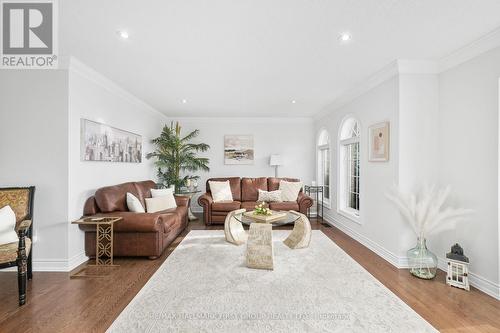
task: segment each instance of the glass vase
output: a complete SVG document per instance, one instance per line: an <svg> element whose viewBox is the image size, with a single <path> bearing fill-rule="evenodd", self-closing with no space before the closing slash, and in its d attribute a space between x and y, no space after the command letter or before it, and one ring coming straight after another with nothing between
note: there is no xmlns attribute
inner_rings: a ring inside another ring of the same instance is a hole
<svg viewBox="0 0 500 333"><path fill-rule="evenodd" d="M415 276L422 279L433 279L436 275L437 270L438 262L436 255L427 249L426 244L426 239L420 236L417 240L417 245L413 248L407 251L408 263L409 263L410 273Z"/></svg>

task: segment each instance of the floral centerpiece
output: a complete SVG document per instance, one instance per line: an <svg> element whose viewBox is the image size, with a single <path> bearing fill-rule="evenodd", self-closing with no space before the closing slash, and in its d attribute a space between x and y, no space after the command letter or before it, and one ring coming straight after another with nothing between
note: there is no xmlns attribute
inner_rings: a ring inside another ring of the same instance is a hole
<svg viewBox="0 0 500 333"><path fill-rule="evenodd" d="M472 212L471 210L467 209L449 207L445 209L442 208L450 192L450 187L436 190L436 186L429 186L425 185L419 193L404 193L399 188L395 187L386 195L397 207L405 219L412 228L417 237L417 245L407 252L409 264L410 272L413 275L423 279L431 279L435 277L437 270L437 258L434 253L428 250L426 246L426 237L434 233L442 232L446 230L453 229L456 223Z"/></svg>
<svg viewBox="0 0 500 333"><path fill-rule="evenodd" d="M272 210L269 208L267 206L265 202L263 202L258 205L256 205L254 210L253 213L255 215L263 215L268 216L272 215Z"/></svg>

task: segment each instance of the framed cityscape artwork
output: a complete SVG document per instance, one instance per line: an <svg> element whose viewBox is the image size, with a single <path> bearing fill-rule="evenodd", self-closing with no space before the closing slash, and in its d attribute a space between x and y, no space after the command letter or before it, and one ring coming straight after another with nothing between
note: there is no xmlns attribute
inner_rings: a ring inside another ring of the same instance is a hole
<svg viewBox="0 0 500 333"><path fill-rule="evenodd" d="M142 137L143 136L119 129L100 123L85 119L81 119L81 161L88 161L122 162L135 163L142 163Z"/></svg>
<svg viewBox="0 0 500 333"><path fill-rule="evenodd" d="M225 135L224 140L224 163L227 165L250 165L254 163L254 146L253 135Z"/></svg>
<svg viewBox="0 0 500 333"><path fill-rule="evenodd" d="M369 127L369 161L376 162L385 161L389 161L390 135L390 122L382 122Z"/></svg>

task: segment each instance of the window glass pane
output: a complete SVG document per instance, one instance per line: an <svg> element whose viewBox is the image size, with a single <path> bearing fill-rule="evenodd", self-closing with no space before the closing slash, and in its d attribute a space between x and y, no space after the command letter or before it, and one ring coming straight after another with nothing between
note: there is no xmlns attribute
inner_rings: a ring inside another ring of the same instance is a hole
<svg viewBox="0 0 500 333"><path fill-rule="evenodd" d="M352 209L359 210L359 187L360 183L359 170L359 143L358 142L346 145L347 159L346 157L347 183L346 181L347 189L347 206Z"/></svg>
<svg viewBox="0 0 500 333"><path fill-rule="evenodd" d="M328 134L326 130L322 130L318 138L318 146L327 145L329 140L329 138Z"/></svg>
<svg viewBox="0 0 500 333"><path fill-rule="evenodd" d="M319 180L318 178L319 185L324 185L324 191L323 195L325 200L328 200L330 196L329 194L330 180L330 153L328 148L324 148L319 150L318 156L319 174Z"/></svg>
<svg viewBox="0 0 500 333"><path fill-rule="evenodd" d="M326 149L322 151L324 155L323 157L324 165L323 169L324 171L323 176L324 194L323 194L325 199L329 199L329 195L330 177L330 168L329 149Z"/></svg>
<svg viewBox="0 0 500 333"><path fill-rule="evenodd" d="M360 207L360 145L359 140L361 127L358 121L354 118L349 118L344 121L340 130L340 147L343 157L343 161L341 161L341 174L340 176L342 180L340 183L339 195L342 195L341 201L342 207L350 210L359 211Z"/></svg>

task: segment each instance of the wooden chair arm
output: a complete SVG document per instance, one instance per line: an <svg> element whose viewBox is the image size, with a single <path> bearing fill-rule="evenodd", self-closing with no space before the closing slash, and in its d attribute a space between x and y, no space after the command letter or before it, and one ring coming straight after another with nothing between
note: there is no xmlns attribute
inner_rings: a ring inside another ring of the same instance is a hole
<svg viewBox="0 0 500 333"><path fill-rule="evenodd" d="M16 228L16 232L18 233L22 232L23 234L28 230L31 225L32 221L30 220L24 220L18 224Z"/></svg>

